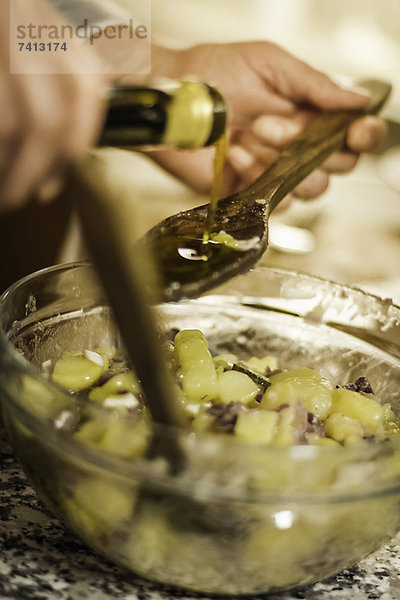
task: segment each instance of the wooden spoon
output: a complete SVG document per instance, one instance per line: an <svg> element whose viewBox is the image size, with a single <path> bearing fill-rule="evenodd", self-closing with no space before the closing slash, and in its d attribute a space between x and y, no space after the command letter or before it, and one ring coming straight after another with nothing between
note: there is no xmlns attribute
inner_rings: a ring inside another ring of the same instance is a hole
<svg viewBox="0 0 400 600"><path fill-rule="evenodd" d="M357 85L369 91L372 100L366 110L355 110L326 111L319 113L297 138L260 177L239 192L224 198L219 201L211 233L225 232L234 238L227 243L210 241L204 245L203 240L209 204L176 214L164 220L149 231L143 240L149 242L157 262L163 281L163 300L171 301L198 296L204 292L251 268L266 250L268 243L268 221L271 213L281 200L333 152L344 147L348 126L361 115L377 113L390 94L391 86L387 82L376 80L360 80Z"/></svg>
<svg viewBox="0 0 400 600"><path fill-rule="evenodd" d="M157 277L153 270L152 261L143 248L140 253L132 251L135 223L138 217L135 203L125 189L118 189L116 182L108 180L106 167L102 158L94 153L89 154L71 168L64 194L75 203L80 219L85 241L92 257L97 273L107 295L131 364L140 382L148 409L155 424L167 426L165 434L161 428L155 428L148 450L149 456L165 456L171 472L178 472L183 468L184 458L178 442L169 432L169 427L184 426L183 416L167 367L167 362L162 350L162 340L157 330L155 318L150 305L159 302Z"/></svg>

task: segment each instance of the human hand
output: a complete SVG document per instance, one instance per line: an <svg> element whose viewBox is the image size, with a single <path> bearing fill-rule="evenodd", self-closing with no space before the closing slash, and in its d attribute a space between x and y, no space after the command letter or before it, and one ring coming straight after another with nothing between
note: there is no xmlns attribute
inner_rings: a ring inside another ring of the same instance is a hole
<svg viewBox="0 0 400 600"><path fill-rule="evenodd" d="M226 98L230 111L230 142L225 171L224 194L234 192L253 180L275 160L281 150L295 138L318 109L353 109L365 107L368 103L368 97L341 88L323 74L304 63L274 44L266 42L252 42L233 44L210 44L197 46L183 51L174 51L158 48L153 49L153 73L178 79L187 76L195 76L216 86ZM383 139L386 129L384 120L375 116L367 116L357 120L350 126L347 137L347 149L331 155L320 168L316 169L293 191L293 195L303 199L317 197L327 188L330 173L345 173L354 167L360 153L373 150ZM213 154L211 149L203 149L195 152L157 151L149 153L159 164L197 190L208 193L212 181L213 165Z"/></svg>
<svg viewBox="0 0 400 600"><path fill-rule="evenodd" d="M56 188L67 164L85 150L94 140L102 118L103 94L103 82L99 76L81 75L85 70L95 72L96 57L73 40L68 40L68 51L53 52L42 59L52 62L49 71L60 75L10 74L10 33L9 2L1 1L0 6L0 155L0 211L19 208L33 193L48 195ZM45 26L61 26L60 18L44 0L13 0L13 10L23 15L23 22L29 22L29 17ZM23 61L32 61L32 72L35 53L26 52Z"/></svg>

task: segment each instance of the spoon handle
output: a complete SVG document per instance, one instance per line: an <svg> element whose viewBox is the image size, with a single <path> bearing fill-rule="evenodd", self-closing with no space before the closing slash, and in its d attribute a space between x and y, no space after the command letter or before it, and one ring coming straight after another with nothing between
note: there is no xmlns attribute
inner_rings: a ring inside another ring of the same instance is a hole
<svg viewBox="0 0 400 600"><path fill-rule="evenodd" d="M69 175L68 195L74 200L80 217L86 243L96 266L97 272L108 296L118 326L133 366L140 381L151 416L155 422L172 426L181 424L176 400L173 394L164 358L160 349L161 343L156 331L154 318L149 307L152 301L159 298L150 298L150 289L157 289L156 282L150 280L153 269L152 263L141 248L140 256L133 250L132 229L135 219L132 209L133 202L131 196L115 189L115 182L107 184L103 162L98 156L89 154L81 163L74 166Z"/></svg>
<svg viewBox="0 0 400 600"><path fill-rule="evenodd" d="M370 93L371 99L367 108L362 110L344 110L324 111L319 113L289 147L283 151L274 163L258 178L248 186L239 192L238 197L257 199L266 199L270 213L287 194L295 188L298 184L333 152L344 147L349 125L362 115L377 113L388 97L391 91L391 85L385 82L377 80L363 80L358 84Z"/></svg>

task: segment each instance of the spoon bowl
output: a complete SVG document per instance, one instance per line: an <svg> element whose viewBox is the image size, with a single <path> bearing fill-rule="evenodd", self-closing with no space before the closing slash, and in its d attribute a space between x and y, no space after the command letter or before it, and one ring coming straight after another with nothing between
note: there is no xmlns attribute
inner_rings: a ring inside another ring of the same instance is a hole
<svg viewBox="0 0 400 600"><path fill-rule="evenodd" d="M369 91L371 98L368 108L360 110L321 111L296 139L261 176L238 192L219 200L209 242L204 243L203 236L205 231L209 204L181 212L166 219L151 229L142 240L148 242L156 259L163 284L163 301L171 301L198 296L253 266L268 247L268 223L270 215L282 199L333 152L344 146L349 125L361 116L378 112L390 94L391 86L386 82L372 79L357 81L357 85Z"/></svg>

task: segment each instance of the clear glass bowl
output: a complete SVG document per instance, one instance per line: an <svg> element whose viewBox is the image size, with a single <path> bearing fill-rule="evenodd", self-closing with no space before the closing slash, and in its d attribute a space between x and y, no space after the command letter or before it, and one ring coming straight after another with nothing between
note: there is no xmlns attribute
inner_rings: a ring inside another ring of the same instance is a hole
<svg viewBox="0 0 400 600"><path fill-rule="evenodd" d="M0 299L0 389L4 421L15 449L40 494L58 516L94 549L121 565L152 580L200 592L238 595L280 590L320 580L342 570L373 551L400 528L400 444L397 438L378 443L365 442L349 447L321 447L313 446L271 447L239 443L225 434L203 434L157 427L157 441L173 439L184 449L185 465L178 473L170 474L167 461L160 458L133 458L78 441L73 429L85 413L85 399L68 394L39 371L42 365L57 359L64 350L89 349L110 344L121 345L109 309L89 264L75 264L50 268L30 276L11 287ZM400 415L400 309L389 302L345 286L293 272L259 267L200 299L157 307L167 327L197 327L206 334L213 352L233 352L243 359L251 355L276 354L284 367L312 366L334 384L344 384L365 374L377 395ZM126 428L119 413L97 406L92 408L99 422L121 426L121 438L135 445L135 433Z"/></svg>

